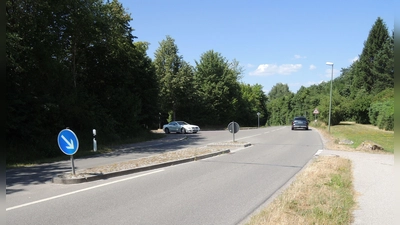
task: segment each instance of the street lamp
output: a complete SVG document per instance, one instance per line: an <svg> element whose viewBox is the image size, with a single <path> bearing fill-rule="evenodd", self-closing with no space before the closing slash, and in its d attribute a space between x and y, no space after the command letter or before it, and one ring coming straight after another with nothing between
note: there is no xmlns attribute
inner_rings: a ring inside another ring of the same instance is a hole
<svg viewBox="0 0 400 225"><path fill-rule="evenodd" d="M260 114L261 113L257 112L258 120L258 129L259 127L259 118Z"/></svg>
<svg viewBox="0 0 400 225"><path fill-rule="evenodd" d="M331 116L332 100L332 88L333 72L333 67L334 63L330 62L326 62L326 66L327 65L331 66L332 70L331 75L330 93L330 98L329 113L328 128L328 132L330 133Z"/></svg>

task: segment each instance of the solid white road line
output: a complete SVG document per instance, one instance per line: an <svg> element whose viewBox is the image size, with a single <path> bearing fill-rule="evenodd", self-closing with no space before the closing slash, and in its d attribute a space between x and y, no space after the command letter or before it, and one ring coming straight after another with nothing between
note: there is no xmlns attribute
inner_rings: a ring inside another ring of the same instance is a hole
<svg viewBox="0 0 400 225"><path fill-rule="evenodd" d="M13 206L15 207L6 208L6 211L8 211L20 208L31 205L56 199L59 198L75 194L86 191L102 187L117 183L123 182L129 180L149 175L160 172L164 171L164 169L160 169L151 172L123 179L118 180L111 182L98 185L83 189L67 193L55 196L48 198L42 199L37 201L26 203L21 205Z"/></svg>

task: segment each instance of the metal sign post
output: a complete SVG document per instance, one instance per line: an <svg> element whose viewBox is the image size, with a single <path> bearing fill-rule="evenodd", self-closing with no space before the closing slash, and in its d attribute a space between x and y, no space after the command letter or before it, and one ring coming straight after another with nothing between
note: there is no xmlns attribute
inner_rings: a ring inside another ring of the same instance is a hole
<svg viewBox="0 0 400 225"><path fill-rule="evenodd" d="M72 174L75 175L75 171L74 160L73 155L70 156L71 160Z"/></svg>
<svg viewBox="0 0 400 225"><path fill-rule="evenodd" d="M240 129L239 124L233 121L232 122L228 124L228 130L231 134L232 132L233 138L233 142L235 142L235 132L236 134L239 130Z"/></svg>
<svg viewBox="0 0 400 225"><path fill-rule="evenodd" d="M235 142L235 132L234 131L232 132L233 136L233 142ZM233 122L233 130L234 128L234 120Z"/></svg>
<svg viewBox="0 0 400 225"><path fill-rule="evenodd" d="M317 122L317 118L316 120L317 114L319 114L319 112L317 108L315 108L315 111L314 109L313 113L315 117L315 121L313 122Z"/></svg>
<svg viewBox="0 0 400 225"><path fill-rule="evenodd" d="M74 154L76 153L79 147L79 142L77 137L73 131L67 128L61 131L60 132L57 139L59 147L63 153L64 152L66 155L70 155L71 157L71 161L72 171L73 175L75 175L75 171L73 155Z"/></svg>

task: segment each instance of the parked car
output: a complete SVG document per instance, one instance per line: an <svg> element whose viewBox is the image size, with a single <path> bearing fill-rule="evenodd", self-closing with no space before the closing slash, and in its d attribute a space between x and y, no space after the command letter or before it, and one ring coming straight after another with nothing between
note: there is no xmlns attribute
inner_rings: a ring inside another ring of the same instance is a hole
<svg viewBox="0 0 400 225"><path fill-rule="evenodd" d="M291 129L294 130L300 128L307 130L308 130L308 127L309 123L307 119L306 118L306 117L301 116L299 117L295 117L292 122L292 125Z"/></svg>
<svg viewBox="0 0 400 225"><path fill-rule="evenodd" d="M163 125L163 131L168 134L172 132L179 133L196 133L200 131L200 130L199 126L195 125L192 125L184 121L171 121L170 123Z"/></svg>

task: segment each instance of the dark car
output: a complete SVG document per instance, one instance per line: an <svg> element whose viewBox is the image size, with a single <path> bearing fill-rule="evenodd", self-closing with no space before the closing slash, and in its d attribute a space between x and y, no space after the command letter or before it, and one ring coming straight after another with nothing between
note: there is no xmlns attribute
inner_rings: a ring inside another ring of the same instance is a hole
<svg viewBox="0 0 400 225"><path fill-rule="evenodd" d="M291 128L292 130L300 128L303 129L308 130L308 126L309 124L307 118L305 117L299 116L301 117L295 117L292 122L292 126Z"/></svg>

